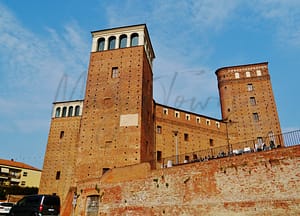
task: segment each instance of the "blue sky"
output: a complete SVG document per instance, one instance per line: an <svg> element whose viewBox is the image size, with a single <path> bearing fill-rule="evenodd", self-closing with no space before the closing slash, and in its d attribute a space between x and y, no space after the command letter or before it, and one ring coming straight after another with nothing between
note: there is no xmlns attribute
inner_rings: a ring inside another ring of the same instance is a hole
<svg viewBox="0 0 300 216"><path fill-rule="evenodd" d="M0 0L0 146L0 158L21 161L37 167L42 168L49 130L53 101L83 99L84 91L84 81L88 67L89 55L91 48L91 31L115 27L146 23L149 31L156 58L154 62L154 98L157 102L217 118L221 117L215 72L220 67L269 61L269 69L282 128L283 132L300 128L299 94L300 66L300 0L267 0L263 1L221 0L163 0L154 0L150 1L130 0L111 1L97 0L82 1L76 0L30 0L26 1L14 0ZM68 81L59 88L59 83L64 79Z"/></svg>

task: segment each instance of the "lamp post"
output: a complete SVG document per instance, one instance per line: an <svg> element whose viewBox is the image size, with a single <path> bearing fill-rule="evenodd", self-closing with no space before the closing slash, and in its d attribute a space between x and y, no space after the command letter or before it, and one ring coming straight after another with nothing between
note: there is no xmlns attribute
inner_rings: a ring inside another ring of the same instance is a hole
<svg viewBox="0 0 300 216"><path fill-rule="evenodd" d="M176 164L178 164L178 138L177 134L178 136L178 131L173 131L175 138L175 150Z"/></svg>

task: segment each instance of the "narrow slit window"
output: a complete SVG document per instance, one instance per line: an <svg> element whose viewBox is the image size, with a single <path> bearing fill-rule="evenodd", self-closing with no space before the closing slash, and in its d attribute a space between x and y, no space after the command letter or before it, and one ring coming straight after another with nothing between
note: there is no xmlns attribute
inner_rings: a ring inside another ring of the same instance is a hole
<svg viewBox="0 0 300 216"><path fill-rule="evenodd" d="M189 141L189 134L188 133L184 133L184 141Z"/></svg>
<svg viewBox="0 0 300 216"><path fill-rule="evenodd" d="M60 138L61 140L64 136L64 131L61 131L60 134Z"/></svg>
<svg viewBox="0 0 300 216"><path fill-rule="evenodd" d="M56 180L59 180L60 178L61 173L62 172L58 171L56 173Z"/></svg>

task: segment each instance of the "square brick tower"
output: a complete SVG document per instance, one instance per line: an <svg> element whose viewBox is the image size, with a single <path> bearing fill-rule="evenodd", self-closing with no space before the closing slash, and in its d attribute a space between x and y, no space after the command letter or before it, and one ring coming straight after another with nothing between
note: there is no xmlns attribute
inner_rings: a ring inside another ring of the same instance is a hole
<svg viewBox="0 0 300 216"><path fill-rule="evenodd" d="M83 105L82 121L78 146L78 155L76 165L76 179L81 182L87 179L101 177L105 171L112 168L135 164L147 161L152 161L154 156L153 89L153 85L152 62L155 57L149 37L146 25L137 25L133 26L110 29L92 32L92 49L91 53L86 88L85 99Z"/></svg>
<svg viewBox="0 0 300 216"><path fill-rule="evenodd" d="M257 145L264 143L268 145L273 142L276 145L283 144L283 142L277 135L281 134L280 124L272 89L270 77L268 70L268 62L254 64L226 67L218 69L216 73L218 80L218 84L221 106L222 116L223 120L227 125L229 143L233 143L244 142L248 140L256 140Z"/></svg>

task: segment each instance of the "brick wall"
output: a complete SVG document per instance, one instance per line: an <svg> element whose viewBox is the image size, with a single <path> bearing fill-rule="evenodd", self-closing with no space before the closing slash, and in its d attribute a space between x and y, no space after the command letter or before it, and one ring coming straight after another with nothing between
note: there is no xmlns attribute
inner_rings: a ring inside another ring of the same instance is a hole
<svg viewBox="0 0 300 216"><path fill-rule="evenodd" d="M76 209L77 215L84 215L86 195L99 195L100 202L98 215L300 215L300 191L300 146L295 147L283 148L266 152L252 153L244 155L213 160L205 162L193 163L165 169L151 170L149 164L143 164L115 169L108 172L101 178L78 185L77 191L80 195Z"/></svg>
<svg viewBox="0 0 300 216"><path fill-rule="evenodd" d="M48 139L47 149L46 150L42 174L39 189L39 193L44 194L51 194L55 193L61 197L62 202L63 202L68 192L71 185L74 184L75 165L77 156L77 151L78 135L80 127L81 118L80 116L74 117L52 118Z"/></svg>

